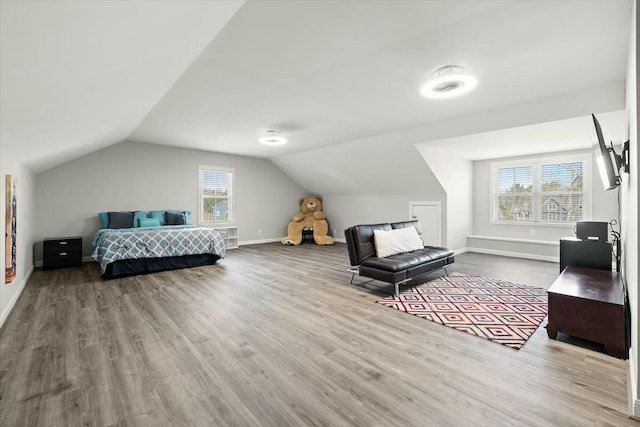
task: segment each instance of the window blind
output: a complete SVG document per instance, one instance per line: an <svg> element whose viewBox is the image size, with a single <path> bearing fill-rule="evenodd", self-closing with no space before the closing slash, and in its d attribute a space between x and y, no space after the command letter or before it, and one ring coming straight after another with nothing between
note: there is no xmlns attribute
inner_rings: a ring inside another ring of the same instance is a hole
<svg viewBox="0 0 640 427"><path fill-rule="evenodd" d="M497 207L497 219L501 221L532 221L532 210L533 198L532 194L533 186L533 166L520 166L518 167L506 167L497 169L497 195L496 199Z"/></svg>
<svg viewBox="0 0 640 427"><path fill-rule="evenodd" d="M200 172L201 204L201 217L203 222L227 222L232 220L232 211L231 206L233 173L230 171L218 170L211 168L201 167Z"/></svg>
<svg viewBox="0 0 640 427"><path fill-rule="evenodd" d="M515 222L519 221L532 222L567 223L585 219L584 203L585 199L584 170L585 166L584 161L568 161L511 165L507 165L495 168L493 195L494 220L509 222Z"/></svg>

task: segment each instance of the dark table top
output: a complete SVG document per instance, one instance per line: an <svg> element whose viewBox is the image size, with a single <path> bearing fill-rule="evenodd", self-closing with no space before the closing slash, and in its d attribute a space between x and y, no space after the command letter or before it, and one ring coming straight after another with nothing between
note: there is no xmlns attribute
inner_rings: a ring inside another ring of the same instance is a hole
<svg viewBox="0 0 640 427"><path fill-rule="evenodd" d="M618 272L570 266L568 266L555 281L549 289L547 293L568 296L614 304L624 305L624 292L622 283Z"/></svg>
<svg viewBox="0 0 640 427"><path fill-rule="evenodd" d="M68 236L66 237L56 237L44 238L43 241L64 240L76 240L84 238L81 236Z"/></svg>

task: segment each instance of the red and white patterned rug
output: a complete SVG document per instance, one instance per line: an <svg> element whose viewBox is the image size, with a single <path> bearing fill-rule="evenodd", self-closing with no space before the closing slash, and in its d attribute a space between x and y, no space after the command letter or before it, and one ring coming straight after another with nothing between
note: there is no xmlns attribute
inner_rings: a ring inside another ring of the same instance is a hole
<svg viewBox="0 0 640 427"><path fill-rule="evenodd" d="M409 313L428 320L519 350L536 330L547 315L547 293L545 289L526 286L505 281L458 273L451 274L400 292L399 297L390 296L376 302L392 308Z"/></svg>

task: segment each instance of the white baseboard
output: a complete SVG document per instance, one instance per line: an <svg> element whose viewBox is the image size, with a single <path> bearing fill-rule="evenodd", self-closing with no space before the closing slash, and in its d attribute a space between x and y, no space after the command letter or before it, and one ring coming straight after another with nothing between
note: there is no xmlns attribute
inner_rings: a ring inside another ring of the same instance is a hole
<svg viewBox="0 0 640 427"><path fill-rule="evenodd" d="M24 279L20 285L18 291L16 292L0 315L0 329L4 324L4 323L8 317L12 310L19 297L20 297L34 270L33 265L26 274Z"/></svg>
<svg viewBox="0 0 640 427"><path fill-rule="evenodd" d="M549 241L526 239L518 238L500 237L492 236L474 235L470 235L466 238L471 239L486 240L499 241L520 243L529 244L542 245L555 246L559 246L559 241Z"/></svg>
<svg viewBox="0 0 640 427"><path fill-rule="evenodd" d="M239 246L249 245L260 244L269 243L280 242L282 238L272 238L270 239L252 240L239 242ZM346 243L346 240L343 238L334 238L335 241L341 243Z"/></svg>
<svg viewBox="0 0 640 427"><path fill-rule="evenodd" d="M498 250L482 248L469 247L465 249L468 252L482 253L487 254L519 258L546 261L558 263L559 262L558 257L554 256L539 255L533 254L528 254L516 252Z"/></svg>
<svg viewBox="0 0 640 427"><path fill-rule="evenodd" d="M334 238L334 241L340 243L346 243L346 239L344 238Z"/></svg>
<svg viewBox="0 0 640 427"><path fill-rule="evenodd" d="M239 242L239 246L250 245L268 243L280 242L282 238L268 238L270 239L265 239L253 240L243 241Z"/></svg>
<svg viewBox="0 0 640 427"><path fill-rule="evenodd" d="M632 347L629 348L628 359L629 363L628 366L628 376L627 380L628 390L628 412L630 417L640 420L640 400L638 400L638 388L636 372L637 372L637 368L635 365L636 360L634 356L634 352Z"/></svg>
<svg viewBox="0 0 640 427"><path fill-rule="evenodd" d="M454 256L456 256L465 253L469 251L469 248L467 247L465 247L460 249L454 250Z"/></svg>

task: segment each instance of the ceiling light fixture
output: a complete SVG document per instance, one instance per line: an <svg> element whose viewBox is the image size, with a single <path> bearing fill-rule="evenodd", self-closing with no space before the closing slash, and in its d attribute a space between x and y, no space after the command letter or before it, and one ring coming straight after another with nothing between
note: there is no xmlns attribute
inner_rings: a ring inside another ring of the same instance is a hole
<svg viewBox="0 0 640 427"><path fill-rule="evenodd" d="M266 136L259 138L259 142L265 145L275 146L282 145L287 143L287 139L281 136L280 137L280 132L274 130L270 130L266 132Z"/></svg>
<svg viewBox="0 0 640 427"><path fill-rule="evenodd" d="M420 93L425 97L438 99L454 97L468 92L475 88L478 82L476 78L470 75L462 73L463 69L461 66L453 65L447 65L435 71L433 79L429 81L420 89Z"/></svg>

